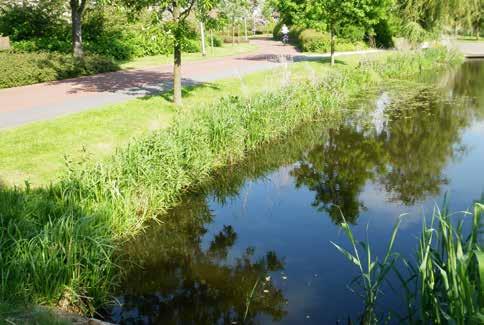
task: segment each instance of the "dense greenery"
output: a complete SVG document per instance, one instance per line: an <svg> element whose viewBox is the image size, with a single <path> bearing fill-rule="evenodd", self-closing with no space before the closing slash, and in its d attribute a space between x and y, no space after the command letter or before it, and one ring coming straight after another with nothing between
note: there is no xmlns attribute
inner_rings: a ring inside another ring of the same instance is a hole
<svg viewBox="0 0 484 325"><path fill-rule="evenodd" d="M88 9L83 20L83 46L86 51L119 60L125 60L136 57L161 54L170 54L173 50L173 39L167 26L158 24L158 15L144 11L137 15L135 20L130 19L129 12L121 7L107 6L97 6ZM14 49L30 52L39 51L53 51L65 53L70 53L72 48L69 27L69 22L64 20L58 6L48 1L41 1L39 5L12 5L4 8L0 14L0 34L8 35L12 38ZM198 52L200 48L197 31L193 25L188 25L186 33L187 40L183 44L183 51L188 52ZM219 41L214 45L220 45Z"/></svg>
<svg viewBox="0 0 484 325"><path fill-rule="evenodd" d="M1 243L0 268L1 283L0 300L6 302L24 302L76 306L92 314L94 307L106 302L109 293L122 275L119 265L123 258L118 249L125 239L141 230L146 220L160 217L167 209L176 205L183 191L208 177L217 168L243 158L247 152L292 132L301 124L334 112L354 93L388 78L406 78L423 69L435 68L455 59L440 48L407 57L394 55L369 63L356 70L351 66L343 66L318 79L288 86L284 89L247 99L235 97L227 98L216 104L200 108L190 114L180 113L169 129L159 131L132 142L128 147L120 150L108 161L94 164L87 160L80 163L68 163L67 173L57 182L46 188L31 189L28 185L25 189L0 188Z"/></svg>
<svg viewBox="0 0 484 325"><path fill-rule="evenodd" d="M338 1L272 0L273 5L281 15L280 23L274 30L274 35L278 35L280 26L285 23L295 28L310 28L336 36L336 40L366 41L370 46L387 47L393 46L393 37L402 37L408 39L414 46L425 40L438 38L443 34L470 34L479 36L483 23L484 2L480 0L454 0L436 1L414 0L372 0L358 1L352 0Z"/></svg>
<svg viewBox="0 0 484 325"><path fill-rule="evenodd" d="M67 54L43 52L27 53L19 53L12 51L5 52L0 52L0 88L6 88L63 79L85 75L114 71L118 69L118 66L110 60L98 55L86 55L83 61L77 61L71 56Z"/></svg>
<svg viewBox="0 0 484 325"><path fill-rule="evenodd" d="M298 46L302 51L313 52L331 52L331 38L329 34L312 29L294 28L290 32L290 37ZM340 51L346 51L359 50L367 48L367 44L360 40L352 41L348 39L336 39L335 42L335 48Z"/></svg>

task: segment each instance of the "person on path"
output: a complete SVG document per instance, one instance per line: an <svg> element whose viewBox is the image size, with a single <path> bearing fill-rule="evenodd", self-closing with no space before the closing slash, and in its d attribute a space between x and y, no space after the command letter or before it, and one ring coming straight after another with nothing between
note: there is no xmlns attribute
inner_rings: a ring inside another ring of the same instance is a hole
<svg viewBox="0 0 484 325"><path fill-rule="evenodd" d="M281 31L282 35L283 35L282 39L284 44L287 44L288 42L288 36L289 30L287 26L285 25L287 24L283 24Z"/></svg>

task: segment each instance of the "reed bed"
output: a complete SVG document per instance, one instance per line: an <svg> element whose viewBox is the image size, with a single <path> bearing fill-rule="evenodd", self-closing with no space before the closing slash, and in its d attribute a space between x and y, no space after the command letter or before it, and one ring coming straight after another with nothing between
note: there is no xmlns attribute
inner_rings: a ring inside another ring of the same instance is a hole
<svg viewBox="0 0 484 325"><path fill-rule="evenodd" d="M239 161L250 151L265 143L269 143L287 136L306 123L338 114L350 97L368 87L373 87L390 77L399 78L398 70L405 68L401 75L402 80L418 73L423 69L432 69L454 63L454 55L443 48L422 53L392 54L371 62L366 61L358 66L343 66L329 70L325 75L287 85L283 89L258 95L252 98L232 97L226 98L215 104L189 112L181 110L169 128L132 141L127 147L120 149L106 162L94 162L88 158L74 162L68 160L65 175L48 187L32 189L26 184L25 189L0 187L0 303L16 304L20 303L53 305L81 313L93 314L97 307L109 301L109 295L123 276L125 261L120 247L132 236L139 234L148 219L162 219L163 214L178 203L182 194L208 177L219 167ZM421 64L406 65L414 60Z"/></svg>
<svg viewBox="0 0 484 325"><path fill-rule="evenodd" d="M482 217L484 213L484 204L476 203L472 213L464 212L464 218L468 216L468 232L463 231L465 219L454 220L455 214L450 214L447 209L435 209L429 223L424 219L415 259L404 257L393 249L401 219L396 223L389 242L387 251L383 259L373 256L368 238L364 241L357 241L348 223L343 223L342 226L351 244L351 251L333 243L336 247L349 261L357 266L359 274L354 282L360 283L365 307L360 319L361 324L376 324L386 319L396 319L400 322L412 324L482 324L484 320L482 310L484 295L482 284L484 277L484 260L479 241L479 235L482 230ZM393 272L397 281L390 286L399 287L404 296L403 302L406 306L406 314L402 315L383 311L379 316L376 311L377 299L383 292L383 284L390 280L387 276Z"/></svg>

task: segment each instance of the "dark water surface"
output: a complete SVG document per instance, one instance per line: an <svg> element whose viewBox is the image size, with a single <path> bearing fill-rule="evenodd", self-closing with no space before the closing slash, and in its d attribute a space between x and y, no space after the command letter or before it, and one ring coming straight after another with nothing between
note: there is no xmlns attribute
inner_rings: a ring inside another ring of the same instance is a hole
<svg viewBox="0 0 484 325"><path fill-rule="evenodd" d="M281 143L267 146L252 154L244 163L219 171L212 182L191 195L160 224L152 227L141 237L129 245L128 251L143 268L132 271L118 297L120 305L110 309L110 321L123 323L192 324L241 324L245 323L324 324L347 323L348 317L357 320L363 308L362 299L348 288L357 270L330 244L330 240L347 247L348 243L339 226L343 214L359 239L364 239L367 225L369 238L376 254L383 254L394 223L400 214L406 213L397 240L395 249L410 257L414 256L423 215L430 215L435 205L441 204L445 192L449 195L450 206L453 211L469 209L474 201L480 199L484 189L484 61L468 61L458 69L439 75L437 89L429 85L411 86L386 91L352 108L355 112L338 126L329 129L321 124L310 125ZM378 303L379 311L404 312L402 293L385 290Z"/></svg>

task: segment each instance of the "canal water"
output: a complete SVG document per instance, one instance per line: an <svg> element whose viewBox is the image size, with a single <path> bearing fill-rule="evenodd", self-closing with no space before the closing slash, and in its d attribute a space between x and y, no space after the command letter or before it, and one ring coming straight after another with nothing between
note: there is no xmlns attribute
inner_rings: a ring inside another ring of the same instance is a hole
<svg viewBox="0 0 484 325"><path fill-rule="evenodd" d="M349 248L348 241L339 226L344 219L350 224L357 238L363 240L367 234L375 255L383 255L394 224L400 215L404 214L394 249L410 259L415 256L418 238L424 215L430 217L434 208L441 205L446 194L451 211L463 211L471 208L474 201L481 199L484 191L484 61L467 61L461 67L436 75L431 82L393 86L389 86L375 95L352 104L349 116L332 128L321 122L306 126L284 141L264 147L250 155L243 163L218 171L210 182L186 196L182 204L127 247L127 253L133 257L138 267L133 267L117 297L117 303L109 310L107 319L115 323L164 324L323 324L348 323L349 318L357 322L364 307L358 286L350 281L357 275L355 268L330 242ZM398 315L405 315L403 295L397 281L393 287L386 286L378 301L378 313L389 318L391 323L398 323Z"/></svg>

